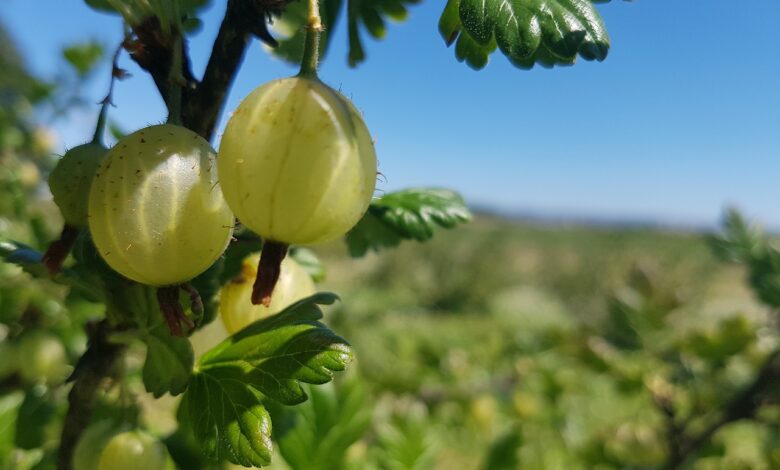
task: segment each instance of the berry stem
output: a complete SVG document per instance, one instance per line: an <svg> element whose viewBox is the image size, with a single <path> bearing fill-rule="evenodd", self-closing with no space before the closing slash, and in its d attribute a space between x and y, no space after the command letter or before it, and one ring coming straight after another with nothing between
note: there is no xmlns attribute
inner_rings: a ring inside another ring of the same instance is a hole
<svg viewBox="0 0 780 470"><path fill-rule="evenodd" d="M281 264L287 253L289 246L288 244L271 241L266 241L263 246L259 263L255 282L253 288L251 302L256 305L261 304L267 307L271 304L271 299L274 288L279 278L281 269Z"/></svg>
<svg viewBox="0 0 780 470"><path fill-rule="evenodd" d="M108 92L100 103L101 105L92 141L92 143L103 145L103 136L105 128L108 108L109 106L113 105L112 99L114 87L116 79L120 79L124 77L126 72L118 67L118 58L124 46L124 40L116 49L112 57L112 61L111 78L109 83Z"/></svg>
<svg viewBox="0 0 780 470"><path fill-rule="evenodd" d="M168 326L171 335L176 336L185 336L180 324L184 323L188 328L187 332L193 330L195 326L192 320L186 316L179 300L179 293L180 286L166 286L157 289L157 297L159 306Z"/></svg>
<svg viewBox="0 0 780 470"><path fill-rule="evenodd" d="M59 272L64 261L70 252L80 231L79 228L66 224L65 223L59 239L51 243L42 258L42 262L46 267L50 275L53 276Z"/></svg>
<svg viewBox="0 0 780 470"><path fill-rule="evenodd" d="M308 0L308 16L305 33L305 42L300 71L299 75L305 77L316 78L319 59L319 55L320 39L323 28L321 18L319 11L319 0Z"/></svg>

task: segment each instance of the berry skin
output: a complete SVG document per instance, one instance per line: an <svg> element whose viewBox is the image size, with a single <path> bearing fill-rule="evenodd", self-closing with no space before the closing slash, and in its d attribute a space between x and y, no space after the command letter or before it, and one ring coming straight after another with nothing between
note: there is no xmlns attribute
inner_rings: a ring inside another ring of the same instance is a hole
<svg viewBox="0 0 780 470"><path fill-rule="evenodd" d="M97 470L103 449L112 437L123 430L110 420L103 420L90 425L81 435L74 451L73 458L73 470Z"/></svg>
<svg viewBox="0 0 780 470"><path fill-rule="evenodd" d="M164 124L144 128L120 140L108 153L98 169L90 191L89 204L89 227L95 244L100 254L113 269L128 278L152 286L176 285L188 281L210 267L223 252L231 237L234 219L218 185L214 152L206 140L189 130L175 125Z"/></svg>
<svg viewBox="0 0 780 470"><path fill-rule="evenodd" d="M256 276L259 259L259 255L252 255L243 261L241 272L239 276L225 285L220 292L220 317L228 333L234 334L255 321L277 313L293 303L315 293L316 289L310 275L293 258L285 258L281 264L281 274L274 290L274 295L269 306L251 304L250 300L252 293L252 283Z"/></svg>
<svg viewBox="0 0 780 470"><path fill-rule="evenodd" d="M101 454L97 470L165 470L169 459L168 453L163 443L147 433L140 431L128 431L116 435L109 440Z"/></svg>
<svg viewBox="0 0 780 470"><path fill-rule="evenodd" d="M75 227L87 226L87 210L90 186L97 169L108 150L103 145L96 143L87 143L68 150L59 161L50 175L48 181L53 198L60 210L67 225Z"/></svg>
<svg viewBox="0 0 780 470"><path fill-rule="evenodd" d="M229 121L220 144L218 166L226 200L242 223L268 240L289 244L311 244L324 242L341 236L357 223L369 206L375 187L377 165L372 139L358 111L346 98L317 79L291 77L270 82L259 87L243 100Z"/></svg>

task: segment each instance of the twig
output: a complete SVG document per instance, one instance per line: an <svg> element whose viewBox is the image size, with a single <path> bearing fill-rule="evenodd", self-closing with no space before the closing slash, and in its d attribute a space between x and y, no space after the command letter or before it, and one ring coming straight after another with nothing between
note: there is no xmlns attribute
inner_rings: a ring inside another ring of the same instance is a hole
<svg viewBox="0 0 780 470"><path fill-rule="evenodd" d="M108 342L107 337L109 330L108 322L104 320L97 324L87 325L93 327L90 334L89 347L77 364L74 372L69 380L74 382L68 397L68 409L63 426L57 460L57 470L71 470L73 455L77 443L82 433L89 423L95 404L97 392L104 379L109 376L112 369L124 350L124 346Z"/></svg>

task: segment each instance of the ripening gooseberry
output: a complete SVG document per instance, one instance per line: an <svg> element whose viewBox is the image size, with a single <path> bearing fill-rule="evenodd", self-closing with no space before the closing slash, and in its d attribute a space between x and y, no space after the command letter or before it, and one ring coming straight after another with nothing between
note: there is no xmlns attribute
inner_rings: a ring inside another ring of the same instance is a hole
<svg viewBox="0 0 780 470"><path fill-rule="evenodd" d="M110 439L104 448L99 459L98 470L163 470L168 466L169 455L164 444L160 441L146 432L138 431L128 431L116 435Z"/></svg>
<svg viewBox="0 0 780 470"><path fill-rule="evenodd" d="M306 270L293 259L288 257L282 261L280 274L271 302L268 306L251 304L252 284L257 274L257 268L260 256L253 255L246 258L242 264L240 275L224 285L220 291L220 302L219 306L220 316L227 332L233 334L259 319L278 313L286 307L297 301L314 294L316 290L313 280Z"/></svg>
<svg viewBox="0 0 780 470"><path fill-rule="evenodd" d="M55 202L63 216L65 223L59 239L52 242L43 256L42 261L51 274L57 274L74 243L80 228L87 225L88 202L90 186L97 169L108 150L98 141L94 141L78 146L66 152L57 164L49 177L49 186Z"/></svg>
<svg viewBox="0 0 780 470"><path fill-rule="evenodd" d="M73 148L67 151L59 161L49 176L48 182L54 201L61 211L66 224L75 227L87 226L87 209L90 186L99 164L108 150L101 143L91 142Z"/></svg>
<svg viewBox="0 0 780 470"><path fill-rule="evenodd" d="M170 286L188 281L210 267L224 250L232 234L233 216L224 199L217 181L215 153L206 140L188 129L174 125L162 124L141 129L120 140L108 153L98 169L90 191L89 204L89 227L95 244L100 254L113 269L128 278L152 286Z"/></svg>
<svg viewBox="0 0 780 470"><path fill-rule="evenodd" d="M368 208L375 186L377 163L372 139L358 111L346 98L317 79L298 76L273 81L259 87L243 100L229 121L220 144L218 163L221 182L226 200L240 221L266 240L263 257L267 270L261 266L252 302L268 304L278 271L278 266L289 244L310 244L324 242L341 236L356 224Z"/></svg>

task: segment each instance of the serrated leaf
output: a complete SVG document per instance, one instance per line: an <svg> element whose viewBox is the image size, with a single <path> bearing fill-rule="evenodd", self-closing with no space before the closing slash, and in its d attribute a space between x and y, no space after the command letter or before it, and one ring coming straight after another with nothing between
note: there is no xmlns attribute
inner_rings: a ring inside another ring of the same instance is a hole
<svg viewBox="0 0 780 470"><path fill-rule="evenodd" d="M450 46L457 38L461 30L461 25L459 13L459 8L460 0L448 0L444 10L440 18L438 26L439 27L439 31L447 46Z"/></svg>
<svg viewBox="0 0 780 470"><path fill-rule="evenodd" d="M458 224L471 220L472 216L461 196L453 191L442 189L412 189L397 192L389 193L372 203L370 210L403 235L422 241L430 239L433 235L435 226L451 228Z"/></svg>
<svg viewBox="0 0 780 470"><path fill-rule="evenodd" d="M261 402L268 397L285 405L293 405L305 401L307 397L300 383L322 384L331 380L333 372L343 370L351 360L352 353L348 343L319 322L322 317L321 305L333 303L337 298L334 294L320 293L299 301L277 314L255 322L224 341L203 356L184 396L182 412L199 440L203 442L205 454L216 459L227 459L236 464L259 466L269 464L271 454L271 420Z"/></svg>
<svg viewBox="0 0 780 470"><path fill-rule="evenodd" d="M346 234L345 239L351 257L360 257L365 255L369 251L378 251L384 248L391 248L399 245L404 238L370 211L368 211L355 226Z"/></svg>
<svg viewBox="0 0 780 470"><path fill-rule="evenodd" d="M142 372L142 377L146 390L158 398L169 392L173 397L185 391L193 369L194 359L193 349L188 339L171 335L168 329L163 325L159 325L152 330L145 333L142 337L147 346L147 353Z"/></svg>
<svg viewBox="0 0 780 470"><path fill-rule="evenodd" d="M496 49L495 39L486 45L481 44L476 41L466 32L462 32L458 37L455 49L456 59L461 62L465 62L470 67L475 70L480 70L486 66L488 62L490 54Z"/></svg>
<svg viewBox="0 0 780 470"><path fill-rule="evenodd" d="M294 408L277 406L271 409L273 419L276 424L274 434L281 453L287 463L294 469L321 470L329 470L333 468L345 468L344 463L348 449L364 435L370 425L372 417L372 407L368 406L366 392L359 379L353 376L343 382L307 387L310 397L307 402Z"/></svg>
<svg viewBox="0 0 780 470"><path fill-rule="evenodd" d="M42 263L43 254L21 243L12 241L0 241L0 260L16 265L32 276L38 278L51 280L60 284L67 285L78 292L87 299L93 301L99 301L103 299L103 294L99 287L82 278L78 269L73 268L63 268L55 276L50 276L48 272Z"/></svg>
<svg viewBox="0 0 780 470"><path fill-rule="evenodd" d="M80 76L85 76L92 71L104 54L104 49L102 45L94 40L86 43L72 45L67 47L63 51L63 56L74 68Z"/></svg>
<svg viewBox="0 0 780 470"><path fill-rule="evenodd" d="M578 55L587 60L605 60L610 46L608 34L599 14L590 0L449 0L440 19L440 32L448 45L452 44L458 35L463 36L468 33L472 41L490 49L494 43L512 63L521 68L530 68L537 64L547 67L573 64ZM464 60L474 68L487 61L483 51L479 51L468 38L462 41L459 37L460 54L456 48L459 60ZM454 13L454 8L458 8L458 17Z"/></svg>
<svg viewBox="0 0 780 470"><path fill-rule="evenodd" d="M16 421L15 438L15 443L16 447L24 449L34 449L43 445L47 436L46 435L47 427L55 415L56 410L52 398L39 389L35 388L27 391L24 400L18 410L18 417Z"/></svg>
<svg viewBox="0 0 780 470"><path fill-rule="evenodd" d="M374 39L382 39L386 34L386 24L385 17L396 21L404 21L408 16L408 6L418 3L420 0L347 0L348 41L349 41L348 63L351 67L355 67L365 60L365 53L360 31L363 27Z"/></svg>
<svg viewBox="0 0 780 470"><path fill-rule="evenodd" d="M267 411L262 404L263 397L249 383L242 381L240 374L230 374L237 371L228 368L208 374L194 374L181 405L181 411L186 417L186 422L191 425L205 455L214 460L227 460L238 465L260 467L270 464L272 451L271 432L271 421Z"/></svg>
<svg viewBox="0 0 780 470"><path fill-rule="evenodd" d="M433 237L435 227L451 228L459 224L471 220L472 216L461 196L455 192L444 189L410 189L387 194L372 202L367 213L347 235L346 239L350 253L354 257L363 256L369 249L376 251L384 247L390 247L398 245L402 239L412 239L423 242Z"/></svg>
<svg viewBox="0 0 780 470"><path fill-rule="evenodd" d="M484 470L510 470L517 469L520 464L518 456L518 451L522 443L522 433L519 427L515 427L506 433L498 437L490 446L483 467Z"/></svg>
<svg viewBox="0 0 780 470"><path fill-rule="evenodd" d="M326 275L325 267L314 252L306 248L297 246L290 249L289 256L295 260L312 278L316 282L321 282L325 279Z"/></svg>

